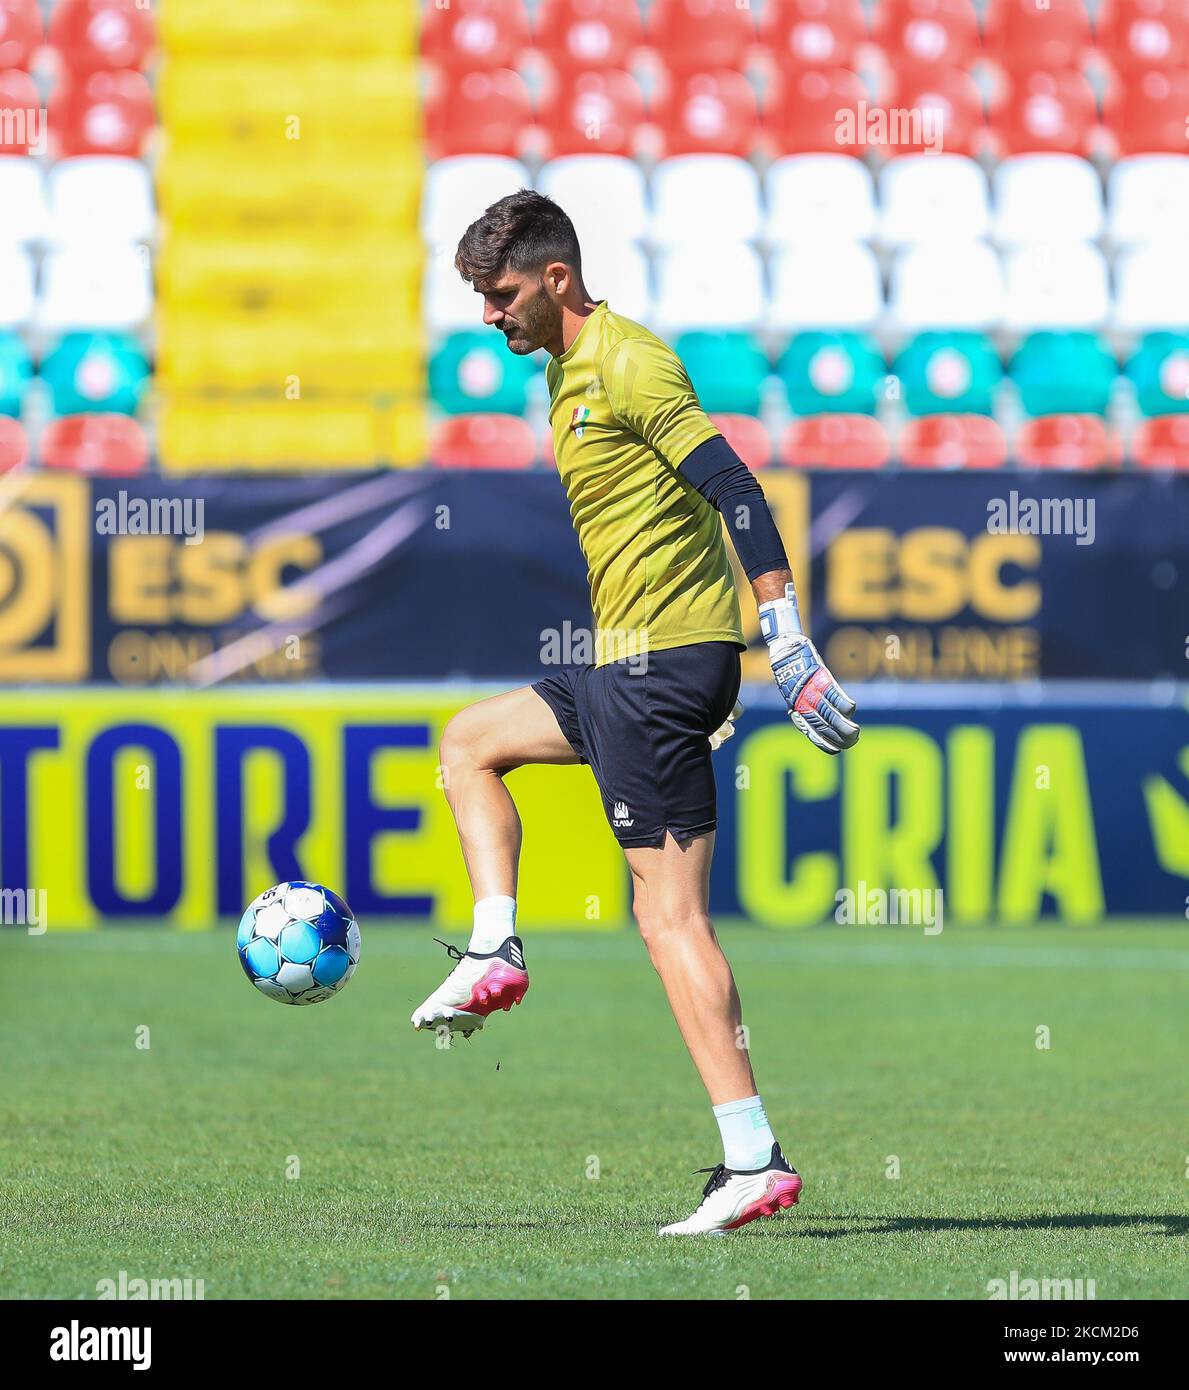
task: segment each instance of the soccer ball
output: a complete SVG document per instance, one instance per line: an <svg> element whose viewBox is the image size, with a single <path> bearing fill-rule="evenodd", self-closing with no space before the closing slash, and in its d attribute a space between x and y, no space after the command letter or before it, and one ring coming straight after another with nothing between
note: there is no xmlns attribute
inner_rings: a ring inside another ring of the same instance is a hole
<svg viewBox="0 0 1189 1390"><path fill-rule="evenodd" d="M285 1004L300 1005L319 1003L339 991L352 977L360 955L360 931L346 902L334 892L318 884L298 881L280 883L260 894L246 909L237 932L237 948L241 966L257 989L270 998Z"/></svg>

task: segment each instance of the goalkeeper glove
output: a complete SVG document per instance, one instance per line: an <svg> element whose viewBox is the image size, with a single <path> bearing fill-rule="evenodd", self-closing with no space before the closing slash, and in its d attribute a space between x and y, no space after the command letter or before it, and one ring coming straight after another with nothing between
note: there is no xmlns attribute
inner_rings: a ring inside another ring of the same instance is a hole
<svg viewBox="0 0 1189 1390"><path fill-rule="evenodd" d="M849 717L855 713L855 703L840 687L801 628L794 587L788 584L784 598L764 602L759 608L761 632L767 644L773 672L794 724L819 748L832 755L853 746L859 737L859 728Z"/></svg>

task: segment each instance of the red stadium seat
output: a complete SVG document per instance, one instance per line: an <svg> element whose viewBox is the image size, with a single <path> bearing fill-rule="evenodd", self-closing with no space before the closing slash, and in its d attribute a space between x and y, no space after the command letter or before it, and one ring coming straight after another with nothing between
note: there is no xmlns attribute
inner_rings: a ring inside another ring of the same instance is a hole
<svg viewBox="0 0 1189 1390"><path fill-rule="evenodd" d="M26 155L34 145L38 144L42 127L40 96L34 79L27 73L18 69L0 71L0 155Z"/></svg>
<svg viewBox="0 0 1189 1390"><path fill-rule="evenodd" d="M767 430L761 421L753 416L736 414L714 413L710 417L729 445L752 470L766 468L771 463L773 455L772 443Z"/></svg>
<svg viewBox="0 0 1189 1390"><path fill-rule="evenodd" d="M1090 20L1084 0L1048 0L1042 5L1036 0L991 0L985 15L984 42L988 56L1006 70L1037 69L1056 70L1081 67L1093 44Z"/></svg>
<svg viewBox="0 0 1189 1390"><path fill-rule="evenodd" d="M15 68L28 69L34 55L43 42L44 34L41 16L37 0L0 0L0 70Z"/></svg>
<svg viewBox="0 0 1189 1390"><path fill-rule="evenodd" d="M943 414L910 419L902 431L897 452L904 466L915 468L936 468L993 469L1003 466L1007 453L1006 440L998 424L991 417L968 414Z"/></svg>
<svg viewBox="0 0 1189 1390"><path fill-rule="evenodd" d="M1119 155L1172 153L1184 155L1189 152L1185 123L1189 115L1189 71L1181 69L1173 71L1151 70L1129 76L1121 85L1121 92L1107 104L1104 116L1105 123L1113 135Z"/></svg>
<svg viewBox="0 0 1189 1390"><path fill-rule="evenodd" d="M531 99L526 85L518 73L508 69L466 72L441 83L426 107L426 136L431 160L465 154L484 154L518 156L527 128L533 120Z"/></svg>
<svg viewBox="0 0 1189 1390"><path fill-rule="evenodd" d="M948 154L978 156L984 139L985 129L982 97L971 75L959 69L911 67L894 73L886 102L880 104L887 115L887 141L884 152L890 155L919 154L938 147ZM925 127L926 112L932 129Z"/></svg>
<svg viewBox="0 0 1189 1390"><path fill-rule="evenodd" d="M28 439L19 421L7 416L0 416L0 473L4 473L23 466L27 461L29 453Z"/></svg>
<svg viewBox="0 0 1189 1390"><path fill-rule="evenodd" d="M531 42L528 14L523 0L452 0L447 6L427 0L422 10L421 51L423 56L444 69L468 71L480 68L496 69L514 67L519 55Z"/></svg>
<svg viewBox="0 0 1189 1390"><path fill-rule="evenodd" d="M859 0L766 0L760 24L760 35L778 70L786 73L797 68L817 68L854 67L859 47L867 40L867 25Z"/></svg>
<svg viewBox="0 0 1189 1390"><path fill-rule="evenodd" d="M1045 71L1019 72L1012 76L1003 95L994 105L990 119L990 128L999 153L1004 156L1044 152L1072 154L1087 157L1094 155L1099 128L1097 107L1090 83L1080 72L1070 69L1059 72Z"/></svg>
<svg viewBox="0 0 1189 1390"><path fill-rule="evenodd" d="M41 458L45 467L89 474L124 476L143 473L149 464L149 446L143 430L135 419L122 414L67 415L50 421L41 438Z"/></svg>
<svg viewBox="0 0 1189 1390"><path fill-rule="evenodd" d="M61 156L106 155L139 158L156 121L152 91L144 75L134 70L95 72L75 78L66 76L52 94L49 104L50 132Z"/></svg>
<svg viewBox="0 0 1189 1390"><path fill-rule="evenodd" d="M148 6L135 0L59 0L50 18L49 39L67 68L76 74L108 69L130 69L143 67L155 47L156 38L154 22Z"/></svg>
<svg viewBox="0 0 1189 1390"><path fill-rule="evenodd" d="M757 37L753 13L749 5L740 6L736 0L656 0L648 17L647 39L670 68L679 71L729 69L741 69Z"/></svg>
<svg viewBox="0 0 1189 1390"><path fill-rule="evenodd" d="M1136 464L1143 469L1189 471L1189 414L1176 414L1143 420L1138 427L1133 442L1132 451Z"/></svg>
<svg viewBox="0 0 1189 1390"><path fill-rule="evenodd" d="M437 467L454 468L526 469L531 468L538 453L531 426L523 419L516 416L494 414L474 414L451 417L441 422L434 431L430 447L431 462Z"/></svg>
<svg viewBox="0 0 1189 1390"><path fill-rule="evenodd" d="M844 69L819 70L807 69L795 73L770 97L766 107L766 124L783 155L818 153L846 153L861 156L867 152L865 146L840 142L840 111L852 113L855 122L861 124L860 112L866 109L867 92L861 78L854 72Z"/></svg>
<svg viewBox="0 0 1189 1390"><path fill-rule="evenodd" d="M1016 439L1015 454L1021 466L1083 471L1118 465L1120 455L1117 439L1112 435L1101 417L1087 414L1066 414L1045 416L1026 421L1022 426Z"/></svg>
<svg viewBox="0 0 1189 1390"><path fill-rule="evenodd" d="M544 0L537 15L533 36L534 45L557 70L567 72L612 68L627 69L630 54L644 42L644 28L638 0Z"/></svg>
<svg viewBox="0 0 1189 1390"><path fill-rule="evenodd" d="M1122 73L1142 72L1150 68L1189 68L1189 0L1104 0L1093 27L1099 47L1116 70Z"/></svg>
<svg viewBox="0 0 1189 1390"><path fill-rule="evenodd" d="M788 426L781 441L780 460L783 464L799 467L823 467L854 469L879 468L888 461L890 451L886 435L878 420L871 416L848 414L824 414L796 419Z"/></svg>
<svg viewBox="0 0 1189 1390"><path fill-rule="evenodd" d="M540 124L548 140L550 157L592 154L632 157L640 129L646 118L644 95L634 77L623 70L585 72L571 76L563 75L540 112Z"/></svg>
<svg viewBox="0 0 1189 1390"><path fill-rule="evenodd" d="M667 91L658 101L654 117L661 130L667 156L697 153L718 153L748 157L756 146L761 133L756 95L751 83L739 72L722 70L671 74Z"/></svg>
<svg viewBox="0 0 1189 1390"><path fill-rule="evenodd" d="M880 0L875 11L872 35L892 69L916 65L966 67L976 58L980 50L980 38L977 15L972 0Z"/></svg>

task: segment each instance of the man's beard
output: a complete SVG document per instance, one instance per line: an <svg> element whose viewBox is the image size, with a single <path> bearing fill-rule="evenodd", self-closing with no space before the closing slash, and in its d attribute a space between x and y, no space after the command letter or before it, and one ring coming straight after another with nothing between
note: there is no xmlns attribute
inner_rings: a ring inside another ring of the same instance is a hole
<svg viewBox="0 0 1189 1390"><path fill-rule="evenodd" d="M561 313L560 307L554 305L543 285L534 296L526 302L516 327L505 334L508 348L517 355L527 355L535 351L556 335Z"/></svg>

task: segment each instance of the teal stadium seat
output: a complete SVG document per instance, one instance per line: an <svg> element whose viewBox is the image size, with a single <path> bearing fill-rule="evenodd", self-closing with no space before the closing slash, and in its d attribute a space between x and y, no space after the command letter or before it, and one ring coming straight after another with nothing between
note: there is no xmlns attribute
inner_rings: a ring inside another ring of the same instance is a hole
<svg viewBox="0 0 1189 1390"><path fill-rule="evenodd" d="M943 332L927 331L919 334L911 340L896 359L893 371L901 381L905 408L910 417L923 417L942 414L994 416L994 395L1003 375L1000 361L992 343L982 334L975 332Z"/></svg>
<svg viewBox="0 0 1189 1390"><path fill-rule="evenodd" d="M1106 413L1113 384L1118 375L1118 364L1109 349L1092 333L1043 331L1030 334L1013 357L1009 374L1017 386L1024 414L1034 418L1060 414L1102 416Z"/></svg>
<svg viewBox="0 0 1189 1390"><path fill-rule="evenodd" d="M766 354L753 336L743 332L720 332L691 331L680 334L674 342L674 349L685 365L701 404L707 412L733 415L758 416L761 411L763 385L771 370Z"/></svg>
<svg viewBox="0 0 1189 1390"><path fill-rule="evenodd" d="M18 335L11 333L0 333L0 415L19 419L22 413L23 402L32 373L30 358L23 341Z"/></svg>
<svg viewBox="0 0 1189 1390"><path fill-rule="evenodd" d="M811 331L797 334L788 345L777 366L777 373L785 386L791 410L796 417L832 414L875 415L879 384L886 374L886 365L873 340L859 333Z"/></svg>
<svg viewBox="0 0 1189 1390"><path fill-rule="evenodd" d="M53 413L58 416L99 413L136 416L150 379L149 364L136 338L123 333L72 332L65 335L43 361L40 374L49 388Z"/></svg>
<svg viewBox="0 0 1189 1390"><path fill-rule="evenodd" d="M1145 335L1126 367L1126 374L1134 385L1139 412L1147 418L1189 412L1189 334L1174 332L1155 332Z"/></svg>
<svg viewBox="0 0 1189 1390"><path fill-rule="evenodd" d="M430 391L433 402L448 416L478 413L521 416L526 413L528 386L541 369L533 358L518 357L510 353L494 329L485 331L464 331L450 334L432 356L429 368Z"/></svg>

